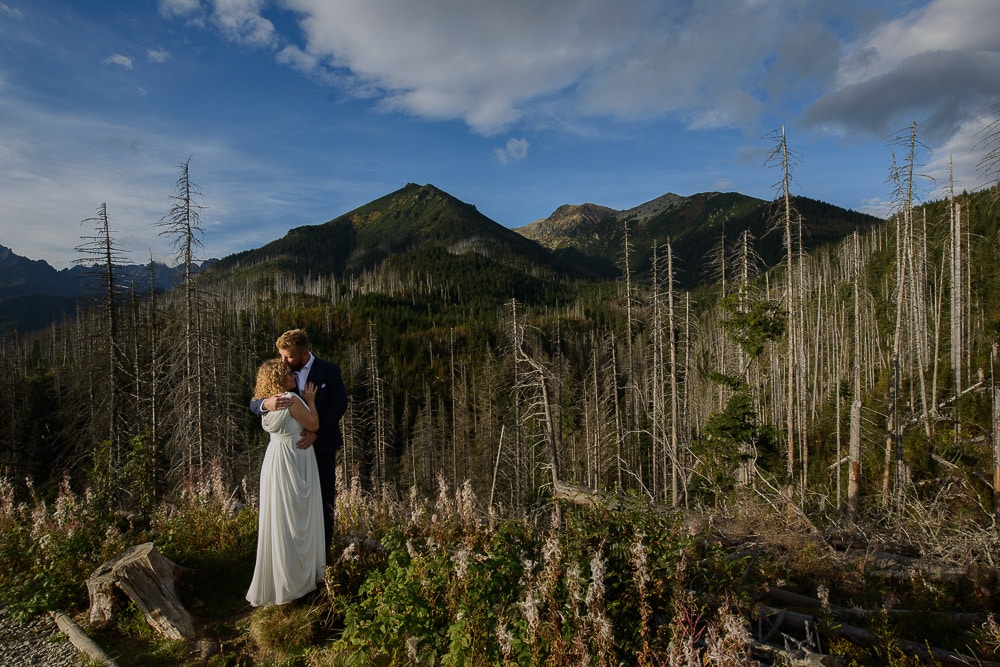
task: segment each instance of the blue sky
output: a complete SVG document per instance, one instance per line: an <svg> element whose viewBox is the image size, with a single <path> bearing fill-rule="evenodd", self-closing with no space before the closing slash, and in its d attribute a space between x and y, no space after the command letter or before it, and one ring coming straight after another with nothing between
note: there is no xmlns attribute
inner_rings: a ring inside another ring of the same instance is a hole
<svg viewBox="0 0 1000 667"><path fill-rule="evenodd" d="M180 164L190 158L191 177L201 192L204 259L262 246L294 227L324 222L412 182L434 184L508 227L521 227L565 204L594 203L626 210L669 192L685 195L720 189L769 199L781 175L763 164L774 143L766 136L784 124L790 148L798 155L793 192L850 208L885 214L892 189L887 180L893 150L887 139L916 121L921 142L922 199L942 196L952 163L957 189L981 188L982 128L997 116L1000 83L1000 2L993 0L393 0L0 0L0 244L61 269L70 265L98 207L106 202L116 240L133 261L170 260L170 245L154 225L168 212Z"/></svg>

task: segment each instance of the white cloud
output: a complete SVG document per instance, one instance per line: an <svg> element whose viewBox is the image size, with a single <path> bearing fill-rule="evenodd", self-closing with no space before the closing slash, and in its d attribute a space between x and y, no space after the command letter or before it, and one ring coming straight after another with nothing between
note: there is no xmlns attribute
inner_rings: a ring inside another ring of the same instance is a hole
<svg viewBox="0 0 1000 667"><path fill-rule="evenodd" d="M273 23L259 14L265 5L265 0L212 0L213 6L213 21L226 37L231 40L252 47L271 47L277 45L277 37Z"/></svg>
<svg viewBox="0 0 1000 667"><path fill-rule="evenodd" d="M877 197L864 200L860 205L855 208L857 211L881 218L887 218L892 214L893 208L893 202Z"/></svg>
<svg viewBox="0 0 1000 667"><path fill-rule="evenodd" d="M495 134L528 117L536 121L551 110L559 116L606 116L629 119L677 114L693 128L741 127L758 120L764 106L813 82L822 89L835 72L838 40L821 15L793 0L757 3L734 0L680 5L656 0L510 0L422 0L282 0L278 10L288 10L297 19L301 34L280 34L264 11L276 11L261 0L216 0L203 4L190 0L161 0L161 10L179 16L205 16L231 41L275 49L277 60L363 97L377 97L381 108L436 120L460 120L482 134Z"/></svg>
<svg viewBox="0 0 1000 667"><path fill-rule="evenodd" d="M266 0L186 0L159 0L160 13L164 16L182 18L196 26L202 27L210 24L220 31L226 39L253 48L277 48L278 36L272 22L260 15L267 4Z"/></svg>
<svg viewBox="0 0 1000 667"><path fill-rule="evenodd" d="M1000 33L997 29L998 11L996 0L933 0L901 17L880 25L860 41L846 46L846 54L838 73L838 86L843 87L864 82L880 75L890 74L912 57L931 52L997 52L1000 48Z"/></svg>
<svg viewBox="0 0 1000 667"><path fill-rule="evenodd" d="M163 63L170 59L171 56L169 52L163 49L149 49L147 52L147 56L150 61L156 63Z"/></svg>
<svg viewBox="0 0 1000 667"><path fill-rule="evenodd" d="M572 123L576 118L651 119L672 116L694 130L735 128L754 135L778 122L793 122L805 104L818 100L805 117L807 124L833 132L887 133L919 112L934 141L944 140L973 114L968 110L995 92L1000 73L1000 31L996 30L996 0L912 0L908 14L887 18L885 6L862 2L816 4L799 0L719 0L681 3L658 0L346 0L279 0L277 6L258 0L161 0L161 12L178 16L203 17L235 43L274 49L277 60L358 97L376 98L379 108L436 120L460 120L481 134L495 135L520 122L560 117ZM296 18L300 32L281 34L265 13ZM850 44L843 44L843 34L857 35Z"/></svg>
<svg viewBox="0 0 1000 667"><path fill-rule="evenodd" d="M159 135L140 126L118 123L78 113L72 107L50 110L7 96L0 96L0 115L8 121L0 125L0 197L8 220L0 243L31 259L44 259L57 268L67 268L78 256L74 250L81 236L92 231L80 221L93 216L100 203L106 203L116 237L129 260L147 261L151 250L156 260L172 262L169 244L152 225L169 211L168 196L173 192L177 176L176 163L193 154L193 180L213 184L204 201L211 206L202 217L206 226L241 205L248 186L264 194L270 186L254 181L268 169L245 155L236 155L213 139L191 134L182 139L172 135ZM221 256L246 247L271 230L239 230L243 238L233 239L217 234L207 238L206 256Z"/></svg>
<svg viewBox="0 0 1000 667"><path fill-rule="evenodd" d="M9 17L15 20L20 20L24 18L23 12L15 7L12 7L6 3L0 2L0 13Z"/></svg>
<svg viewBox="0 0 1000 667"><path fill-rule="evenodd" d="M672 113L685 120L691 129L747 128L759 121L766 105L778 111L808 84L822 86L833 74L838 41L835 32L823 22L822 12L807 11L794 2L773 2L757 6L741 2L697 3L656 16L649 25L639 27L628 51L601 64L581 86L585 110L626 118L650 118Z"/></svg>
<svg viewBox="0 0 1000 667"><path fill-rule="evenodd" d="M131 70L133 67L133 62L130 57L120 54L114 54L107 57L104 61L105 64L111 64L123 67L123 68Z"/></svg>
<svg viewBox="0 0 1000 667"><path fill-rule="evenodd" d="M978 189L983 180L976 167L982 151L974 137L1000 96L1000 31L996 30L998 11L997 0L927 0L905 15L874 24L871 30L843 48L834 85L805 110L804 120L824 132L850 139L856 137L885 137L916 124L919 140L930 148L930 156L923 172L935 180L925 183L928 197L938 198L946 194L950 172L954 174L956 188Z"/></svg>
<svg viewBox="0 0 1000 667"><path fill-rule="evenodd" d="M435 120L457 120L484 135L497 135L519 125L587 127L604 118L626 122L670 117L691 131L733 129L754 137L780 123L799 124L844 137L880 138L917 120L921 139L934 148L937 161L996 97L1000 71L1000 32L995 29L997 0L911 0L891 4L914 8L905 14L889 15L890 4L859 1L823 4L790 0L718 0L680 3L657 0L392 0L277 0L161 0L162 11L191 20L199 16L235 43L272 49L277 61L355 97L371 99L379 109ZM498 161L508 164L524 158L528 147L509 142L492 152ZM965 157L955 171L963 182L974 182ZM289 16L299 30L287 29Z"/></svg>
<svg viewBox="0 0 1000 667"><path fill-rule="evenodd" d="M835 86L806 112L806 120L834 131L859 131L884 135L918 121L924 139L936 144L946 142L968 122L983 114L984 110L997 99L1000 76L1000 31L996 30L998 11L997 0L932 0L903 16L876 26L869 34L845 47L840 62Z"/></svg>
<svg viewBox="0 0 1000 667"><path fill-rule="evenodd" d="M290 67L326 85L348 88L352 87L350 81L344 76L335 71L331 71L323 67L321 61L316 55L308 53L294 45L288 45L278 51L275 57L277 62ZM363 95L357 90L353 92L360 97L369 97L372 95Z"/></svg>
<svg viewBox="0 0 1000 667"><path fill-rule="evenodd" d="M436 0L418 3L395 0L348 0L340 2L313 0L289 0L284 4L298 15L305 40L303 50L315 57L320 65L351 72L359 89L380 91L383 107L433 119L461 119L480 132L493 134L521 117L524 104L572 85L582 74L628 36L619 18L633 13L627 7L619 8L606 2L562 0L541 3L518 0L503 2ZM599 23L603 32L593 30L591 23Z"/></svg>
<svg viewBox="0 0 1000 667"><path fill-rule="evenodd" d="M315 55L307 53L296 46L292 45L283 48L277 53L276 58L279 63L287 65L293 68L307 73L320 67L319 59Z"/></svg>
<svg viewBox="0 0 1000 667"><path fill-rule="evenodd" d="M985 142L987 129L994 118L984 115L967 121L942 145L932 151L923 171L934 180L929 193L933 199L946 198L953 187L955 193L960 193L964 190L974 191L991 184L986 182L987 175L983 174L979 164L989 149Z"/></svg>
<svg viewBox="0 0 1000 667"><path fill-rule="evenodd" d="M499 161L504 165L523 160L527 157L529 145L529 142L523 138L510 138L503 147L494 149L494 154Z"/></svg>
<svg viewBox="0 0 1000 667"><path fill-rule="evenodd" d="M189 16L197 13L202 10L201 0L159 0L160 13L166 16Z"/></svg>

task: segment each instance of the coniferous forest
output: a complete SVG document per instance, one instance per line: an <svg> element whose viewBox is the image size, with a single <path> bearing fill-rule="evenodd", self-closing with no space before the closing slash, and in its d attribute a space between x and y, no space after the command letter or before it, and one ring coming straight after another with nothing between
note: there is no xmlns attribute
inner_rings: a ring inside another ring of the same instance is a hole
<svg viewBox="0 0 1000 667"><path fill-rule="evenodd" d="M61 609L87 625L88 574L124 548L147 541L187 570L180 593L210 650L157 636L127 602L114 626L88 629L122 664L565 665L822 664L864 665L989 664L1000 659L1000 563L1000 407L994 375L1000 328L998 145L995 124L979 163L990 187L924 202L917 126L899 133L888 169L892 216L817 219L817 203L793 193L795 154L778 134L769 164L780 185L760 214L717 216L709 234L660 233L639 221L622 221L604 258L549 251L509 230L484 232L475 210L430 186L411 186L322 225L295 229L266 247L222 259L197 274L201 209L210 203L183 162L169 210L149 231L172 239L188 279L169 292L139 292L115 279L121 253L108 204L101 204L77 250L99 278L90 307L43 330L1 340L0 599L25 615ZM316 355L340 364L350 397L339 464L338 534L325 588L305 603L250 612L242 598L254 567L257 477L268 438L247 407L258 364L275 355L274 340L290 327L308 331Z"/></svg>

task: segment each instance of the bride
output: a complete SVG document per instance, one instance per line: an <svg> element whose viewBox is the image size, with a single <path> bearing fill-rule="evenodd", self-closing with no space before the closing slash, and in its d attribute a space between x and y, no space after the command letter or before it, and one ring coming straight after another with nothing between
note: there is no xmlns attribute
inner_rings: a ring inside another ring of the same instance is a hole
<svg viewBox="0 0 1000 667"><path fill-rule="evenodd" d="M316 386L309 382L300 395L293 393L297 385L296 377L281 359L270 359L259 366L254 398L266 398L278 394L293 397L290 407L265 413L262 417L262 427L271 434L261 469L257 555L254 574L246 599L255 607L270 604L283 604L295 600L316 589L318 583L324 580L325 552L323 510L316 458L310 449L298 449L295 443L303 429L314 431L319 429L315 406Z"/></svg>

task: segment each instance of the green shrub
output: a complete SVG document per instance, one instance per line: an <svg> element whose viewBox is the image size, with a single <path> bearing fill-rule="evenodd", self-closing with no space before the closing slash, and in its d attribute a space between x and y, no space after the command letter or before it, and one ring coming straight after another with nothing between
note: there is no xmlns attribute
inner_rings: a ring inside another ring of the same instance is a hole
<svg viewBox="0 0 1000 667"><path fill-rule="evenodd" d="M32 502L16 503L13 483L6 479L0 479L0 598L10 601L13 608L21 614L29 614L52 610L74 611L86 607L88 602L86 580L97 566L125 547L125 538L101 510L95 507L90 494L79 496L72 490L69 479L64 479L53 502L49 503L39 497L29 485L27 490Z"/></svg>
<svg viewBox="0 0 1000 667"><path fill-rule="evenodd" d="M737 606L747 598L739 579L747 564L700 545L677 520L638 501L611 509L573 509L552 512L549 527L540 529L520 520L474 521L459 499L468 491L456 493L456 502L442 492L432 508L410 512L411 523L382 537L383 556L376 556L353 541L327 573L333 606L343 614L344 631L331 648L338 655L382 665L578 664L615 665L665 655L670 638L665 622L677 608L673 598L692 585L732 591L715 630L719 646L732 641ZM706 623L716 623L715 614L705 612ZM686 604L712 603L684 598Z"/></svg>
<svg viewBox="0 0 1000 667"><path fill-rule="evenodd" d="M195 591L200 597L191 604L213 610L213 614L226 615L244 605L243 595L251 580L255 560L258 513L252 504L242 505L224 485L220 466L214 464L199 482L183 490L173 502L163 502L152 519L153 541L164 556L188 569L183 579L186 584L184 591Z"/></svg>

